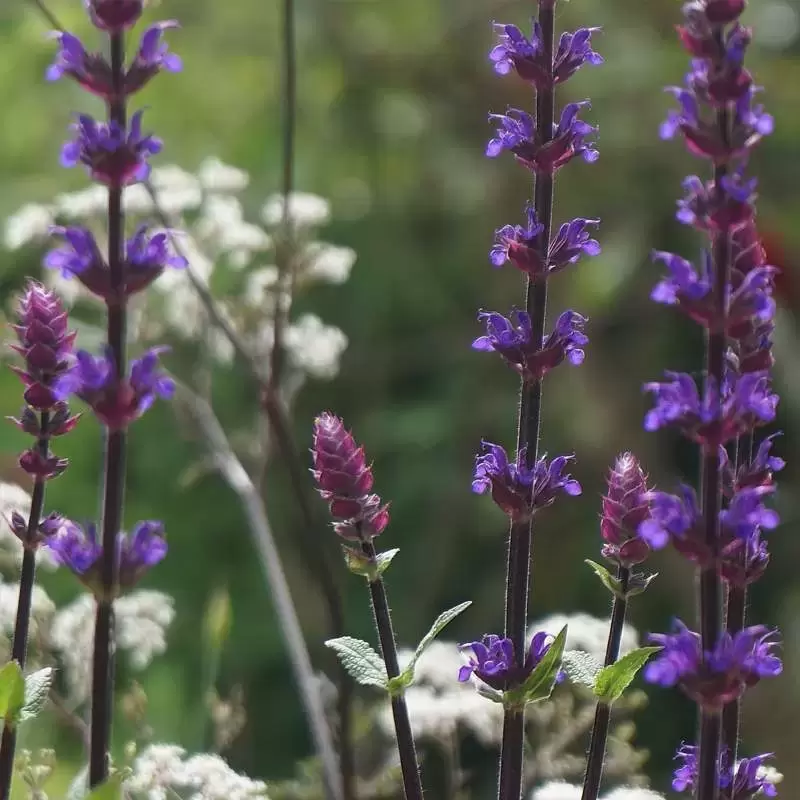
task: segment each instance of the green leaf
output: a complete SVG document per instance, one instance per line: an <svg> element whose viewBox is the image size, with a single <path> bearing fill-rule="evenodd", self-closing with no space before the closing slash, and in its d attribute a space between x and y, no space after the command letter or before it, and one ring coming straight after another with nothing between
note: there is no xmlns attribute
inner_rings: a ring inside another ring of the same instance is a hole
<svg viewBox="0 0 800 800"><path fill-rule="evenodd" d="M370 582L374 582L386 571L394 557L399 553L399 548L394 548L381 553L377 553L374 560L351 548L345 546L345 559L348 570L354 574L367 578Z"/></svg>
<svg viewBox="0 0 800 800"><path fill-rule="evenodd" d="M589 559L583 560L594 572L608 590L615 596L625 599L625 594L618 579L612 575L605 567Z"/></svg>
<svg viewBox="0 0 800 800"><path fill-rule="evenodd" d="M653 654L659 651L661 647L653 646L639 648L628 653L613 664L602 669L596 676L593 689L595 695L603 702L612 703L620 697L633 680L639 671Z"/></svg>
<svg viewBox="0 0 800 800"><path fill-rule="evenodd" d="M382 689L387 689L388 679L384 663L379 654L367 642L351 637L345 636L325 641L325 645L335 651L345 669L355 681L362 685L375 686Z"/></svg>
<svg viewBox="0 0 800 800"><path fill-rule="evenodd" d="M17 717L24 704L25 698L25 682L18 662L12 661L5 665L0 671L0 717L4 718L6 722L13 725L17 721Z"/></svg>
<svg viewBox="0 0 800 800"><path fill-rule="evenodd" d="M416 664L421 656L424 652L447 625L471 605L473 601L466 601L440 614L434 622L428 632L419 643L409 663L398 678L401 679L404 688L410 685L413 681Z"/></svg>
<svg viewBox="0 0 800 800"><path fill-rule="evenodd" d="M631 576L628 586L627 596L631 597L639 595L646 591L650 584L658 575L658 573L647 574L643 573L639 573Z"/></svg>
<svg viewBox="0 0 800 800"><path fill-rule="evenodd" d="M36 717L42 710L47 700L49 692L54 676L54 669L49 666L27 675L24 680L24 703L19 713L19 723Z"/></svg>
<svg viewBox="0 0 800 800"><path fill-rule="evenodd" d="M566 642L567 626L564 626L539 663L520 687L506 691L504 697L504 704L507 709L521 710L529 703L537 702L549 698L555 685L560 668Z"/></svg>
<svg viewBox="0 0 800 800"><path fill-rule="evenodd" d="M109 778L105 782L94 789L85 796L85 800L122 800L122 789L123 777L121 773L116 773Z"/></svg>
<svg viewBox="0 0 800 800"><path fill-rule="evenodd" d="M562 668L565 672L570 682L590 687L594 686L595 680L597 675L602 668L602 664L591 654L587 652L578 650L570 650L564 652L562 659Z"/></svg>

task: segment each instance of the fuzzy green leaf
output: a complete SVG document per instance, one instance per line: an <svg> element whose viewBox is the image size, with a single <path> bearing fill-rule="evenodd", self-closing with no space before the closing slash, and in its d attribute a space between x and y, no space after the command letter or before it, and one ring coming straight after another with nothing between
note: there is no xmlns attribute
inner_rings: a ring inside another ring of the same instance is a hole
<svg viewBox="0 0 800 800"><path fill-rule="evenodd" d="M624 599L625 595L623 591L619 580L615 577L603 566L589 559L583 560L593 571L601 581L606 588L614 595Z"/></svg>
<svg viewBox="0 0 800 800"><path fill-rule="evenodd" d="M42 710L47 700L49 692L54 676L54 668L46 667L27 675L24 680L24 703L19 713L19 721L22 722L36 717Z"/></svg>
<svg viewBox="0 0 800 800"><path fill-rule="evenodd" d="M598 673L602 668L602 664L591 654L587 652L578 650L570 650L564 652L562 660L562 668L566 674L569 681L574 684L578 684L590 687L593 687Z"/></svg>
<svg viewBox="0 0 800 800"><path fill-rule="evenodd" d="M25 701L25 681L18 662L13 661L6 664L0 671L0 717L4 718L8 724L15 724Z"/></svg>
<svg viewBox="0 0 800 800"><path fill-rule="evenodd" d="M374 560L370 559L359 552L353 549L345 547L345 554L346 566L351 573L367 578L369 581L374 582L386 571L394 557L399 553L399 548L394 548L377 554Z"/></svg>
<svg viewBox="0 0 800 800"><path fill-rule="evenodd" d="M662 648L653 646L639 648L628 653L613 664L600 670L595 679L593 690L595 695L602 701L610 704L619 698L651 656Z"/></svg>
<svg viewBox="0 0 800 800"><path fill-rule="evenodd" d="M384 663L380 656L368 642L351 637L345 636L325 641L325 645L335 651L346 671L356 682L362 685L374 686L386 690L388 681Z"/></svg>
<svg viewBox="0 0 800 800"><path fill-rule="evenodd" d="M566 625L556 637L544 656L521 686L505 691L503 701L506 708L520 710L530 703L541 701L549 698L555 685L560 669L566 641L567 627Z"/></svg>

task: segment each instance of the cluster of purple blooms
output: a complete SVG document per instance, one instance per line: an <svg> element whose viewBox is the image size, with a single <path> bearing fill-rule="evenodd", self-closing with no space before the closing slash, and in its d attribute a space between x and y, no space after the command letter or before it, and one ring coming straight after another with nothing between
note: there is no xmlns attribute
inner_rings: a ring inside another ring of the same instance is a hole
<svg viewBox="0 0 800 800"><path fill-rule="evenodd" d="M34 281L28 284L17 307L16 344L11 345L21 356L25 365L13 368L24 384L24 408L14 424L37 440L21 454L19 464L34 480L31 514L27 520L16 512L8 522L25 547L12 657L24 668L31 596L35 575L35 549L46 545L59 563L70 569L97 599L89 781L93 788L107 777L112 694L111 641L113 600L165 557L167 548L162 522L139 521L127 535L121 529L125 475L124 431L159 398L171 398L175 384L159 367L160 348L154 348L126 366L125 308L129 298L149 285L168 267L184 267L186 262L169 251L168 232L141 227L124 243L123 188L149 176L148 158L161 151L161 140L142 132L142 111L135 112L127 122L127 100L161 70L179 71L181 61L167 50L162 34L177 23L160 22L147 29L129 66L123 63L125 33L141 18L144 0L84 0L94 26L109 37L109 59L100 52L89 53L77 37L65 31L52 34L60 49L47 72L48 81L68 77L107 103L108 121L99 121L86 114L78 115L60 155L63 167L84 166L91 179L107 187L109 198L107 259L89 229L81 227L54 227L51 232L64 243L47 254L43 264L79 281L106 305L108 316L108 342L102 356L75 350L75 333L69 330L68 316L58 296ZM83 401L106 431L105 490L102 525L79 525L54 513L44 516L46 482L62 474L69 464L51 452L52 440L73 430L80 416L71 414L69 404L73 396ZM0 748L0 795L7 797L16 742L6 729Z"/></svg>

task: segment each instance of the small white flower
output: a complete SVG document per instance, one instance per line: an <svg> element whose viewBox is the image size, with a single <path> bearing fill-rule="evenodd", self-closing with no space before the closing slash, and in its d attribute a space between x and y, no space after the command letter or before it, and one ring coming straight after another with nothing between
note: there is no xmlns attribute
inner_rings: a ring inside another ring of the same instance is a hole
<svg viewBox="0 0 800 800"><path fill-rule="evenodd" d="M263 781L254 780L235 772L221 757L215 754L198 754L191 757L184 762L180 784L190 787L196 791L189 794L189 800L267 800L266 785Z"/></svg>
<svg viewBox="0 0 800 800"><path fill-rule="evenodd" d="M319 196L308 193L296 192L289 195L289 216L294 226L300 228L314 228L326 224L330 218L330 206L327 200ZM261 210L262 219L270 228L282 224L284 211L284 196L279 194L274 194L267 199Z"/></svg>
<svg viewBox="0 0 800 800"><path fill-rule="evenodd" d="M144 794L148 800L166 800L171 787L181 779L183 774L183 759L186 750L176 745L158 743L149 745L136 757L132 766L132 773L125 783L126 790L136 794Z"/></svg>
<svg viewBox="0 0 800 800"><path fill-rule="evenodd" d="M199 180L205 190L213 192L237 192L247 188L251 176L245 171L227 164L215 157L209 157L202 162L198 171Z"/></svg>
<svg viewBox="0 0 800 800"><path fill-rule="evenodd" d="M141 215L148 214L153 211L154 205L152 198L148 190L143 183L137 183L126 187L123 192L122 199L124 211L128 214L135 215Z"/></svg>
<svg viewBox="0 0 800 800"><path fill-rule="evenodd" d="M185 211L198 208L202 202L202 188L200 182L196 176L175 165L165 165L153 169L150 179L158 201L158 207L168 215L178 215Z"/></svg>
<svg viewBox="0 0 800 800"><path fill-rule="evenodd" d="M544 631L556 636L564 626L568 626L566 649L583 651L589 653L602 663L607 643L610 621L597 618L585 613L579 612L572 614L555 614L534 623L530 628L528 634L529 640L537 631ZM624 654L638 647L639 636L635 628L626 622L623 630L620 653Z"/></svg>
<svg viewBox="0 0 800 800"><path fill-rule="evenodd" d="M43 588L37 583L33 588L31 601L30 634L31 639L35 639L39 634L41 630L47 628L56 610L55 604ZM6 635L10 637L13 633L15 625L19 594L19 583L0 583L0 630Z"/></svg>
<svg viewBox="0 0 800 800"><path fill-rule="evenodd" d="M583 788L563 781L553 781L547 783L533 791L530 800L580 800Z"/></svg>
<svg viewBox="0 0 800 800"><path fill-rule="evenodd" d="M271 265L258 268L250 272L247 277L244 292L244 300L246 305L252 308L260 308L266 305L268 297L271 293L270 291L278 282L280 275L278 268Z"/></svg>
<svg viewBox="0 0 800 800"><path fill-rule="evenodd" d="M338 372L340 358L349 343L346 335L337 327L325 325L319 317L306 313L286 329L285 336L285 344L290 360L295 367L314 377L322 379L332 379Z"/></svg>
<svg viewBox="0 0 800 800"><path fill-rule="evenodd" d="M43 240L48 236L50 227L55 224L52 206L30 203L23 206L6 219L4 229L4 246L9 250L16 250L31 242L35 242Z"/></svg>
<svg viewBox="0 0 800 800"><path fill-rule="evenodd" d="M205 200L196 227L197 235L217 252L227 254L232 267L240 269L248 264L254 252L267 250L271 245L271 239L263 229L244 220L242 206L236 197L220 195L210 195Z"/></svg>
<svg viewBox="0 0 800 800"><path fill-rule="evenodd" d="M666 800L663 794L648 789L637 787L618 787L602 797L601 800Z"/></svg>
<svg viewBox="0 0 800 800"><path fill-rule="evenodd" d="M303 261L306 265L304 272L305 276L309 278L333 284L342 284L347 281L357 258L356 252L350 248L337 246L319 242L314 242L307 245L303 254Z"/></svg>

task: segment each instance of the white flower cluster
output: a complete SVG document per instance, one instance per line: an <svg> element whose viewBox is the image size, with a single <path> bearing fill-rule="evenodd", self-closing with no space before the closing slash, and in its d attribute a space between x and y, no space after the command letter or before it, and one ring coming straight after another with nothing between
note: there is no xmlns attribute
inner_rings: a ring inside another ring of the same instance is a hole
<svg viewBox="0 0 800 800"><path fill-rule="evenodd" d="M536 788L530 796L530 800L581 800L582 792L582 787L562 781L553 781ZM600 800L666 800L663 794L647 789L638 787L619 787L601 796Z"/></svg>
<svg viewBox="0 0 800 800"><path fill-rule="evenodd" d="M23 487L12 483L0 482L0 554L9 557L14 565L22 564L23 550L22 544L13 532L9 523L13 512L20 513L27 521L31 508L31 496ZM50 569L54 569L57 565L49 550L43 547L37 550L37 563Z"/></svg>
<svg viewBox="0 0 800 800"><path fill-rule="evenodd" d="M212 157L203 161L195 175L171 164L154 168L150 179L158 200L158 207L174 221L177 246L199 281L209 287L214 270L224 263L233 272L246 271L241 294L223 297L219 302L226 317L258 358L267 356L272 346L275 308L288 312L291 300L275 266L268 263L275 236L284 222L284 197L280 195L269 196L260 208L261 225L248 222L238 195L249 185L249 174ZM221 364L232 363L234 350L218 331L209 332L207 315L200 299L184 271L168 269L147 295L148 299L133 320L138 322L137 338L156 341L168 331L188 340L207 340L209 353ZM330 206L324 198L298 191L289 197L288 217L295 233L294 286L310 282L341 284L348 279L357 256L353 250L315 240L316 231L330 220ZM103 234L100 222L107 211L106 187L94 186L81 191L58 195L50 205L26 204L6 220L2 239L7 250L16 250L28 244L44 244L51 226L61 223L85 225L101 240ZM311 314L287 323L285 338L289 362L299 377L332 378L338 373L340 358L348 343L344 333ZM146 186L137 183L124 191L123 205L131 217L151 217L157 209ZM57 271L47 270L46 279L69 305L85 294L78 281L63 278Z"/></svg>
<svg viewBox="0 0 800 800"><path fill-rule="evenodd" d="M499 704L489 702L479 695L472 684L458 682L458 671L465 662L455 642L434 641L422 655L416 665L414 685L407 690L405 695L414 736L420 739L447 741L459 732L471 734L486 747L498 744L502 738L503 710ZM395 736L391 708L387 706L380 711L379 726L388 736ZM401 669L410 661L413 651L403 649L398 653Z"/></svg>
<svg viewBox="0 0 800 800"><path fill-rule="evenodd" d="M138 590L120 598L114 602L116 644L118 649L128 653L131 666L139 671L148 666L155 656L166 651L166 630L173 621L175 613L173 599L164 593L152 590ZM52 621L50 643L62 663L71 701L78 704L86 700L90 692L92 651L94 631L95 601L88 592L57 611Z"/></svg>
<svg viewBox="0 0 800 800"><path fill-rule="evenodd" d="M529 630L529 639L538 631L544 631L556 636L565 625L568 627L567 634L566 649L583 651L588 653L601 663L604 659L611 619L600 619L582 612L567 614L555 614L533 623ZM623 655L639 646L639 634L633 626L626 623L623 629L620 652Z"/></svg>
<svg viewBox="0 0 800 800"><path fill-rule="evenodd" d="M134 760L132 776L125 782L125 789L135 797L150 800L165 800L179 790L183 790L179 796L186 796L190 800L267 800L266 783L251 779L232 770L222 758L214 754L197 754L186 758L186 751L179 746L168 744L151 744Z"/></svg>

